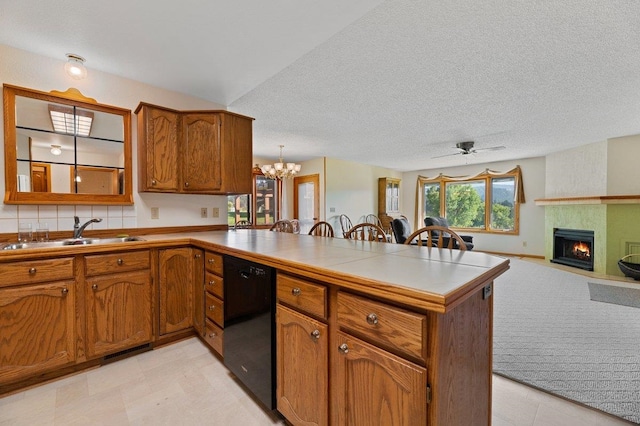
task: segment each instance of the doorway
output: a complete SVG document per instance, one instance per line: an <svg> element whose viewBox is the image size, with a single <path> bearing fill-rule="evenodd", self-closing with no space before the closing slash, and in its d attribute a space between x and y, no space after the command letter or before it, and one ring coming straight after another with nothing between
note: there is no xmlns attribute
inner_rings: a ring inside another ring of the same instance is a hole
<svg viewBox="0 0 640 426"><path fill-rule="evenodd" d="M294 184L294 219L298 219L300 223L300 233L307 234L316 221L320 220L319 207L319 174L295 177L293 182Z"/></svg>

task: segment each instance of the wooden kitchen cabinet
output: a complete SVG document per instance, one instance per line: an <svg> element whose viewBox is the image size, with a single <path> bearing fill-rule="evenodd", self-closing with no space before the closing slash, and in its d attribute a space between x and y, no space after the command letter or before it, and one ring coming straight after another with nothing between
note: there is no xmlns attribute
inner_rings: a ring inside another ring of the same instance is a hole
<svg viewBox="0 0 640 426"><path fill-rule="evenodd" d="M135 112L138 116L138 148L139 170L139 192L178 192L180 188L180 170L178 161L180 156L179 141L179 134L180 114L176 111L158 107L152 107L142 103Z"/></svg>
<svg viewBox="0 0 640 426"><path fill-rule="evenodd" d="M193 326L194 314L194 294L196 293L194 285L195 257L196 253L189 247L182 247L178 248L164 249L159 251L159 300L160 336L170 333L185 330Z"/></svg>
<svg viewBox="0 0 640 426"><path fill-rule="evenodd" d="M205 342L221 356L223 356L224 326L224 300L223 255L206 250L204 263L205 267L205 276L204 283L205 291L204 295L205 299L204 307L206 316L204 338Z"/></svg>
<svg viewBox="0 0 640 426"><path fill-rule="evenodd" d="M86 352L89 359L113 353L153 341L152 318L152 293L153 289L150 271L149 250L85 256L85 271L87 276L85 281L86 321Z"/></svg>
<svg viewBox="0 0 640 426"><path fill-rule="evenodd" d="M427 419L425 407L427 407L427 373L425 368L362 341L342 332L338 332L338 340L335 350L338 354L332 378L334 424L351 425L373 424L378 425L427 425Z"/></svg>
<svg viewBox="0 0 640 426"><path fill-rule="evenodd" d="M328 425L328 397L329 361L328 348L329 342L328 325L283 306L279 304L276 309L277 363L277 407L279 412L286 417L292 425Z"/></svg>
<svg viewBox="0 0 640 426"><path fill-rule="evenodd" d="M138 120L139 192L162 192L211 194L250 193L252 186L252 118L222 110L200 111L178 111L141 102L136 111Z"/></svg>
<svg viewBox="0 0 640 426"><path fill-rule="evenodd" d="M0 385L51 371L75 363L76 358L75 293L75 279L35 284L0 288Z"/></svg>

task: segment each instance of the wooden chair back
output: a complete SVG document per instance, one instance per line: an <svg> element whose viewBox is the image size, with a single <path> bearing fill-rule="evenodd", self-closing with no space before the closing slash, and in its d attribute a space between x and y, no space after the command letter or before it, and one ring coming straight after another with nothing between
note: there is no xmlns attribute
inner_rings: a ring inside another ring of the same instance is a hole
<svg viewBox="0 0 640 426"><path fill-rule="evenodd" d="M458 248L461 250L467 250L467 247L463 239L456 233L450 229L442 226L433 225L421 228L412 233L405 241L404 244L410 244L417 239L417 245L422 246L443 248L447 248L451 249ZM436 236L434 238L432 231L438 231ZM458 242L458 247L455 247L454 240ZM426 234L426 239L421 238Z"/></svg>
<svg viewBox="0 0 640 426"><path fill-rule="evenodd" d="M271 226L270 230L276 232L280 232L293 233L294 231L292 223L288 220L284 219L276 222Z"/></svg>
<svg viewBox="0 0 640 426"><path fill-rule="evenodd" d="M328 237L334 237L334 232L333 228L330 223L324 221L320 221L315 223L312 227L308 233L310 235Z"/></svg>
<svg viewBox="0 0 640 426"><path fill-rule="evenodd" d="M299 234L301 229L301 227L300 223L298 219L291 219L290 222L293 228L293 233Z"/></svg>
<svg viewBox="0 0 640 426"><path fill-rule="evenodd" d="M344 214L339 215L339 220L341 227L342 232L344 237L347 239L346 234L353 226L352 222L348 216Z"/></svg>
<svg viewBox="0 0 640 426"><path fill-rule="evenodd" d="M241 221L237 221L234 226L234 229L248 229L252 228L252 224L250 221L246 220L239 220Z"/></svg>
<svg viewBox="0 0 640 426"><path fill-rule="evenodd" d="M368 241L387 242L385 231L377 225L369 223L362 223L352 227L352 228L345 233L345 238L349 239L358 240Z"/></svg>

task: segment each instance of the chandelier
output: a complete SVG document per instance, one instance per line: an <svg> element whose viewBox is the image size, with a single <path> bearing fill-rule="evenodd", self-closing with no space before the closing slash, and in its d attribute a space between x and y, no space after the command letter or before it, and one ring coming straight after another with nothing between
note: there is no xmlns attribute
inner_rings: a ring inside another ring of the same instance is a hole
<svg viewBox="0 0 640 426"><path fill-rule="evenodd" d="M280 149L280 153L279 162L272 164L274 165L268 164L264 165L260 168L265 176L270 179L280 179L291 178L295 176L301 169L301 165L293 163L284 163L282 156L282 150L285 145L279 145Z"/></svg>

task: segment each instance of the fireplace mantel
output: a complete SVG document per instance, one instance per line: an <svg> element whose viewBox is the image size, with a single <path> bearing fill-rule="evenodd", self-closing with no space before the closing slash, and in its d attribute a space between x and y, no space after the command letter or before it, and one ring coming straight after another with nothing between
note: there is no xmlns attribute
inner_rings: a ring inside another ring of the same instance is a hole
<svg viewBox="0 0 640 426"><path fill-rule="evenodd" d="M574 197L566 197L554 198L538 199L534 200L536 205L543 206L552 205L590 205L613 204L640 204L640 195L621 195L617 196L596 196Z"/></svg>

